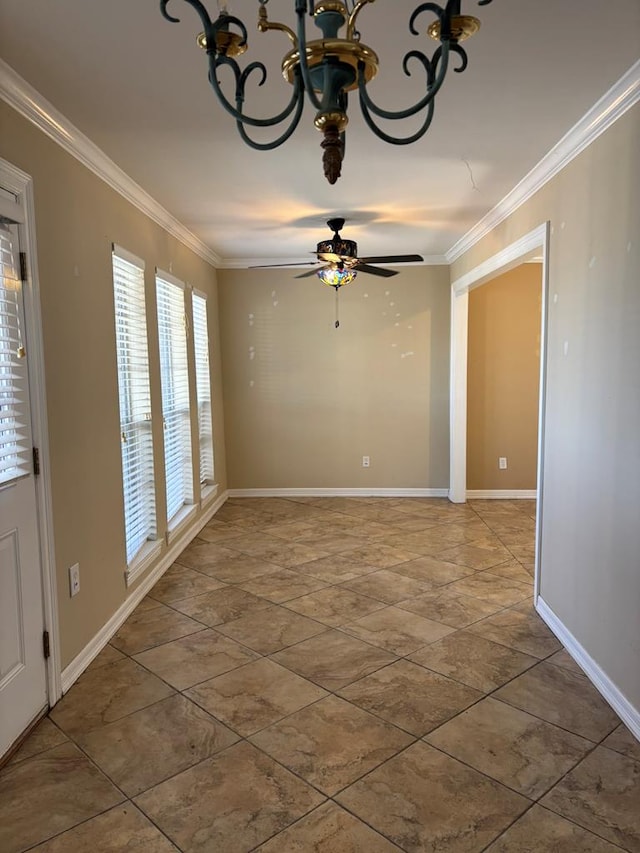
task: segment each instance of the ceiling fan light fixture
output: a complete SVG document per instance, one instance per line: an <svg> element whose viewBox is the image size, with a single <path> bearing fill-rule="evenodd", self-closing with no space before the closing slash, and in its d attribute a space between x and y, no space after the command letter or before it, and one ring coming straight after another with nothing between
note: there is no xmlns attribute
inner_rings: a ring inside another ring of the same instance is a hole
<svg viewBox="0 0 640 853"><path fill-rule="evenodd" d="M354 281L357 276L357 271L353 269L336 267L320 268L316 273L321 282L336 289L349 284Z"/></svg>
<svg viewBox="0 0 640 853"><path fill-rule="evenodd" d="M197 12L203 28L197 43L207 52L209 82L223 107L235 120L241 137L246 144L257 150L273 150L291 138L300 121L306 99L316 111L315 124L324 137L321 143L325 177L333 185L340 176L345 149L348 92L357 92L363 119L372 132L385 142L398 145L410 144L422 138L432 123L436 96L457 53L459 63L454 71L461 72L467 68L468 57L460 42L478 31L480 24L477 18L460 13L463 0L442 0L442 6L435 2L419 2L409 19L409 31L419 37L416 20L426 12L436 18L427 29L428 35L440 43L430 57L416 48L405 55L402 64L405 74L412 75L411 69L420 65L425 81L424 93L413 106L398 111L380 108L369 95L368 86L378 72L379 61L376 53L362 42L356 23L362 9L375 0L323 0L294 0L295 29L283 23L269 21L266 8L269 0L258 0L258 30L262 33L272 30L282 32L291 44L280 65L282 74L294 89L289 103L277 114L269 118L257 118L245 112L246 89L250 80L260 86L266 81L267 69L263 63L254 60L243 71L235 59L248 49L247 28L240 19L230 14L225 3L219 4L219 16L212 22L202 0L183 0ZM421 125L406 136L394 137L378 126L378 121L402 121L420 115ZM223 66L230 68L235 81L235 95L231 100L223 93L217 71ZM251 139L249 128L284 128L273 141L263 142ZM323 35L320 39L307 40L306 16L310 16ZM167 12L168 0L160 0L160 10L165 19L176 24L180 20ZM477 0L478 6L488 5L493 0Z"/></svg>

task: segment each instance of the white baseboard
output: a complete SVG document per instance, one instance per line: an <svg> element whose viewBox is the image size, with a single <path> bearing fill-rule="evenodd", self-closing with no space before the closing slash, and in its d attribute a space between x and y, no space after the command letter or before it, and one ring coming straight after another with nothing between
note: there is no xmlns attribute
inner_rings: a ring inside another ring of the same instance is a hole
<svg viewBox="0 0 640 853"><path fill-rule="evenodd" d="M467 499L518 499L536 499L538 491L534 490L467 490L466 495Z"/></svg>
<svg viewBox="0 0 640 853"><path fill-rule="evenodd" d="M205 511L185 530L180 537L172 542L171 546L164 554L161 560L140 583L113 615L83 649L61 673L62 693L66 693L73 684L110 640L144 597L175 560L186 546L208 522L227 500L228 492L224 492L217 500L206 507Z"/></svg>
<svg viewBox="0 0 640 853"><path fill-rule="evenodd" d="M228 497L413 497L428 497L447 498L449 489L404 488L391 488L274 488L270 489L228 489Z"/></svg>
<svg viewBox="0 0 640 853"><path fill-rule="evenodd" d="M640 709L636 709L600 667L592 658L539 595L535 604L537 612L563 645L569 654L581 668L585 674L635 737L640 741Z"/></svg>

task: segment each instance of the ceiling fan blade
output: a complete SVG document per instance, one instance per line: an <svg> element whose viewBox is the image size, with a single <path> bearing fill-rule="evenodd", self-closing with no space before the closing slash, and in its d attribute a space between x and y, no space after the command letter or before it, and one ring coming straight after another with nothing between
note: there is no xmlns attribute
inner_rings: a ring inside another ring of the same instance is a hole
<svg viewBox="0 0 640 853"><path fill-rule="evenodd" d="M322 267L315 265L314 265L316 268L305 272L301 274L294 277L294 278L299 279L303 278L310 277L316 274L319 269L322 269Z"/></svg>
<svg viewBox="0 0 640 853"><path fill-rule="evenodd" d="M399 271L374 266L364 263L358 263L352 267L356 271L383 277L391 277L397 275Z"/></svg>
<svg viewBox="0 0 640 853"><path fill-rule="evenodd" d="M417 254L408 255L377 256L361 258L360 260L364 263L406 263L421 262L425 259L421 255Z"/></svg>
<svg viewBox="0 0 640 853"><path fill-rule="evenodd" d="M278 264L258 265L254 265L247 267L250 269L271 268L284 267L295 267L304 266L317 265L317 261L307 261L309 262L285 263Z"/></svg>

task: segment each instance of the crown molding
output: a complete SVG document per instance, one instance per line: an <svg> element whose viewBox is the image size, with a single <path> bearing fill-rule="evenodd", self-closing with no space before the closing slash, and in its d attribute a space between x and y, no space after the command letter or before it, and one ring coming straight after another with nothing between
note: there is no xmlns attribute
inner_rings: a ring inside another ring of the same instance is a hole
<svg viewBox="0 0 640 853"><path fill-rule="evenodd" d="M171 214L130 177L95 144L5 62L0 59L0 97L20 114L53 140L133 205L191 250L216 268L221 263L218 255Z"/></svg>
<svg viewBox="0 0 640 853"><path fill-rule="evenodd" d="M613 86L567 133L507 195L446 252L446 263L453 263L523 204L640 100L640 61L637 61Z"/></svg>
<svg viewBox="0 0 640 853"><path fill-rule="evenodd" d="M222 269L243 269L259 267L289 266L295 268L312 267L308 260L302 261L296 258L272 258L253 258L221 259L218 266ZM419 263L395 263L391 266L398 267L408 267L442 265L449 265L445 255L430 255L424 257L423 261Z"/></svg>

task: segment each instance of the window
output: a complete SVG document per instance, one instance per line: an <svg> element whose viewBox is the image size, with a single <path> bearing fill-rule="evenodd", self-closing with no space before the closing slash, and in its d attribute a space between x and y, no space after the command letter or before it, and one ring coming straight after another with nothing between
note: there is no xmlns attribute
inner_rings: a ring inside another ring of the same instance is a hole
<svg viewBox="0 0 640 853"><path fill-rule="evenodd" d="M113 270L120 419L126 547L127 562L130 566L147 541L156 537L156 524L148 348L145 306L144 262L115 245L112 257Z"/></svg>
<svg viewBox="0 0 640 853"><path fill-rule="evenodd" d="M24 323L22 312L22 285L17 271L16 258L17 237L14 228L0 221L0 485L30 474L32 470L27 368L23 336Z"/></svg>
<svg viewBox="0 0 640 853"><path fill-rule="evenodd" d="M192 461L190 407L184 291L182 283L165 273L158 272L156 278L158 325L164 431L164 444L167 514L167 521L171 521L184 506L193 502L193 468Z"/></svg>
<svg viewBox="0 0 640 853"><path fill-rule="evenodd" d="M199 441L199 471L201 484L212 484L214 479L213 433L212 426L211 391L207 313L207 302L206 297L194 291L192 300L193 320L193 336L194 342Z"/></svg>

